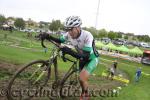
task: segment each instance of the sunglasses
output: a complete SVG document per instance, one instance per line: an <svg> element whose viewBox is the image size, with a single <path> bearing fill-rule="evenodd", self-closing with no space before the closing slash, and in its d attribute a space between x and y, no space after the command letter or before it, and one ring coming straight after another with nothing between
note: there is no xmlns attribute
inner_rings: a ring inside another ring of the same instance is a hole
<svg viewBox="0 0 150 100"><path fill-rule="evenodd" d="M73 30L73 26L72 28L65 28L65 30L66 32L71 31Z"/></svg>

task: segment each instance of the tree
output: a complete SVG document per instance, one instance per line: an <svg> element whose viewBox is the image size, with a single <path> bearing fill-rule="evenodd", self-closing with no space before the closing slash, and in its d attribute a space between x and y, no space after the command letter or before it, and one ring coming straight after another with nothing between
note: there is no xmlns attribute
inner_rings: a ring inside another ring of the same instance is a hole
<svg viewBox="0 0 150 100"><path fill-rule="evenodd" d="M148 35L144 35L144 41L146 42L150 42L150 37Z"/></svg>
<svg viewBox="0 0 150 100"><path fill-rule="evenodd" d="M7 20L15 20L15 18L13 17L8 17Z"/></svg>
<svg viewBox="0 0 150 100"><path fill-rule="evenodd" d="M141 41L146 42L150 42L150 37L147 35L137 35L138 40Z"/></svg>
<svg viewBox="0 0 150 100"><path fill-rule="evenodd" d="M88 31L92 33L90 34L93 34L94 37L97 37L97 33L96 35L97 31L96 28L92 27L88 28L84 27L83 29Z"/></svg>
<svg viewBox="0 0 150 100"><path fill-rule="evenodd" d="M102 29L98 31L98 37L100 38L107 37L108 36L108 32L104 29Z"/></svg>
<svg viewBox="0 0 150 100"><path fill-rule="evenodd" d="M27 27L31 27L30 28L34 26L34 22L30 17L26 22Z"/></svg>
<svg viewBox="0 0 150 100"><path fill-rule="evenodd" d="M43 28L44 27L42 23L39 23L39 28Z"/></svg>
<svg viewBox="0 0 150 100"><path fill-rule="evenodd" d="M128 40L128 35L126 35L125 34L124 39Z"/></svg>
<svg viewBox="0 0 150 100"><path fill-rule="evenodd" d="M17 18L14 24L17 28L22 29L26 28L25 27L25 21L21 18Z"/></svg>
<svg viewBox="0 0 150 100"><path fill-rule="evenodd" d="M145 35L144 41L146 42L150 42L150 37L147 35Z"/></svg>
<svg viewBox="0 0 150 100"><path fill-rule="evenodd" d="M124 33L120 32L117 32L117 38L122 38L122 34Z"/></svg>
<svg viewBox="0 0 150 100"><path fill-rule="evenodd" d="M6 20L5 16L4 16L0 14L0 28L6 21Z"/></svg>
<svg viewBox="0 0 150 100"><path fill-rule="evenodd" d="M58 31L61 27L62 29L62 25L60 20L52 20L52 22L50 24L49 29L52 31Z"/></svg>
<svg viewBox="0 0 150 100"><path fill-rule="evenodd" d="M108 34L108 38L110 38L112 40L116 38L117 38L117 33L112 31L109 31Z"/></svg>

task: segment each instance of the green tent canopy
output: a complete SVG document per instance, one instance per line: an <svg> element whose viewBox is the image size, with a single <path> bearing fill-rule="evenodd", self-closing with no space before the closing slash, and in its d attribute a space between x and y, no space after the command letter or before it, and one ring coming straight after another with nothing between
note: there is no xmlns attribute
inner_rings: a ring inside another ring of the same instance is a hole
<svg viewBox="0 0 150 100"><path fill-rule="evenodd" d="M142 55L143 53L144 52L137 47L134 48L129 51L130 54L135 55Z"/></svg>
<svg viewBox="0 0 150 100"><path fill-rule="evenodd" d="M107 48L113 50L117 50L118 47L117 47L113 44L111 42L105 46Z"/></svg>
<svg viewBox="0 0 150 100"><path fill-rule="evenodd" d="M98 41L96 41L95 44L96 47L99 48L105 47L105 46L102 42Z"/></svg>
<svg viewBox="0 0 150 100"><path fill-rule="evenodd" d="M125 46L123 45L119 47L118 47L111 43L111 42L106 45L99 41L96 41L95 44L97 48L107 48L111 50L116 50L128 53L131 55L142 55L143 53L144 52L137 47L133 48L134 49L129 49Z"/></svg>
<svg viewBox="0 0 150 100"><path fill-rule="evenodd" d="M123 46L118 47L118 51L120 51L128 53L129 51L129 50L126 46L122 45Z"/></svg>

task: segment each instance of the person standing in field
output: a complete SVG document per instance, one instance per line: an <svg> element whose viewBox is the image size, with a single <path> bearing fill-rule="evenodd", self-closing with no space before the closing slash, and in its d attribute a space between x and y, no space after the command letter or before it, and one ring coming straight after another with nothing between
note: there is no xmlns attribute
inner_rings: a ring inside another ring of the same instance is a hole
<svg viewBox="0 0 150 100"><path fill-rule="evenodd" d="M138 82L140 78L141 74L142 70L141 72L141 67L139 67L136 71L135 77L135 81Z"/></svg>

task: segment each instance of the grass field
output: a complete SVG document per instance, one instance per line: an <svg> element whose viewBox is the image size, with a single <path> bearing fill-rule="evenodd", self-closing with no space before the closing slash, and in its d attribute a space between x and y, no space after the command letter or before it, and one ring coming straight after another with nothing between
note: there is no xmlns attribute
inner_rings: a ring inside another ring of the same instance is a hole
<svg viewBox="0 0 150 100"><path fill-rule="evenodd" d="M33 60L40 59L48 59L49 55L51 49L50 50L49 48L47 53L44 53L44 51L40 44L40 41L37 41L32 38L27 38L25 33L21 32L16 32L10 33L6 31L1 31L0 29L0 61L3 62L11 63L15 64L20 65L27 63ZM123 88L119 91L119 95L116 97L92 97L92 99L90 100L149 100L150 98L150 76L142 75L140 80L139 83L134 82L134 78L135 72L138 67L142 67L142 71L150 74L150 66L144 65L134 62L128 61L123 59L119 59L118 64L118 69L122 70L124 72L129 76L130 82L127 86L121 87ZM94 71L95 77L101 77L101 73L106 69L104 65L104 64L109 65L111 65L115 58L109 57L110 56L101 55L100 57L100 61L98 65L96 70ZM62 66L59 66L60 70L65 71L68 69L68 63L64 63L60 58L59 60L59 64ZM6 74L7 74L7 71L5 69L5 73L3 73L3 70L0 70L0 77L1 77L5 76L1 74ZM98 82L97 80L91 79L93 82L97 82L97 84L100 84L104 82ZM8 34L6 39L4 39L4 34ZM51 48L52 46L53 45L47 45ZM19 47L23 47L24 48L19 48ZM17 45L18 47L15 46ZM112 81L107 81L110 82Z"/></svg>

